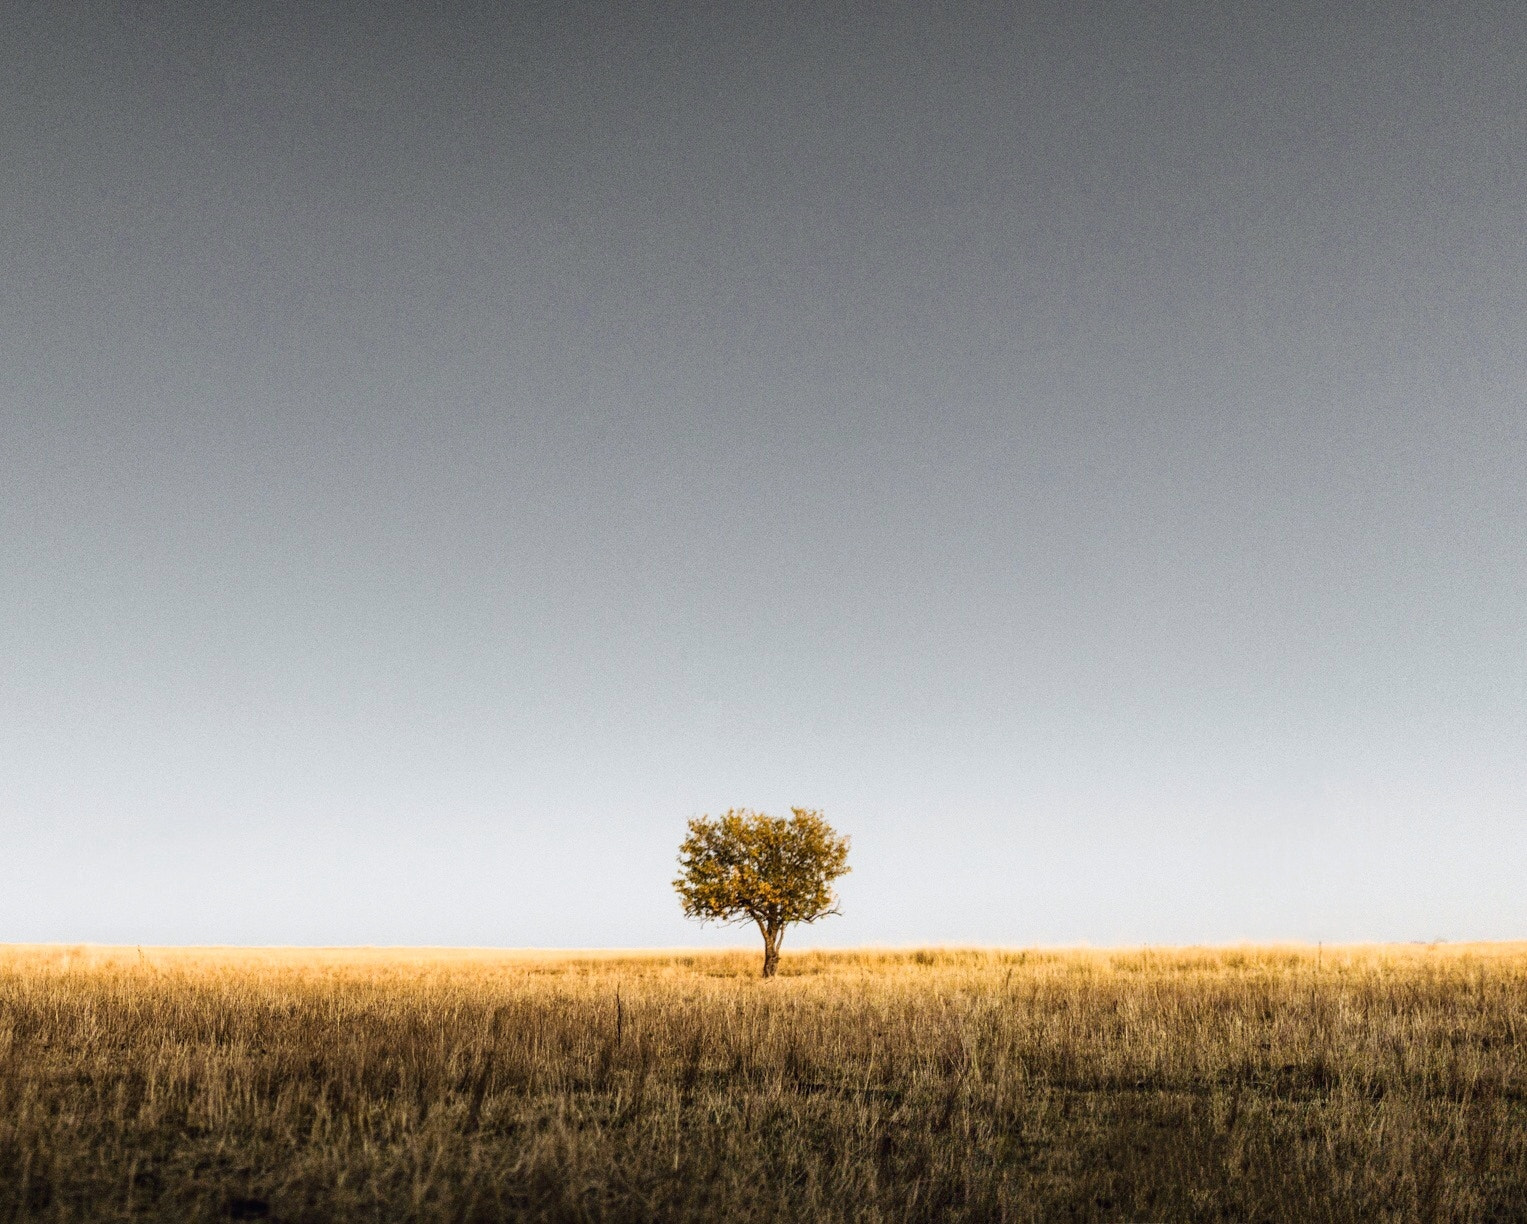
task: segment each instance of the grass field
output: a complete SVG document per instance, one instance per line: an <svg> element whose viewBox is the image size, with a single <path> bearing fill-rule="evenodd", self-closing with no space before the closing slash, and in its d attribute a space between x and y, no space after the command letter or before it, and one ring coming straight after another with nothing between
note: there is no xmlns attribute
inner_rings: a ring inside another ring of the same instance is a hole
<svg viewBox="0 0 1527 1224"><path fill-rule="evenodd" d="M1527 1217L1527 945L1324 949L788 953L776 980L757 979L757 953L579 954L334 950L0 949L0 1220L194 1219L365 1220L1520 1220Z"/></svg>

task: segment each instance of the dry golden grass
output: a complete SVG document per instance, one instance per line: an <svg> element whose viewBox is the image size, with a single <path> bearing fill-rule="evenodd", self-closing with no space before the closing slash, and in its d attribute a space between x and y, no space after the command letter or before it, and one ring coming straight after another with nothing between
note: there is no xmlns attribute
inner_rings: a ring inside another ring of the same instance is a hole
<svg viewBox="0 0 1527 1224"><path fill-rule="evenodd" d="M514 954L461 951L0 948L0 1219L561 1220L1053 1220L1057 1219L1516 1220L1527 1218L1527 944L1468 947L1034 952L787 953L778 979L757 980L757 953Z"/></svg>

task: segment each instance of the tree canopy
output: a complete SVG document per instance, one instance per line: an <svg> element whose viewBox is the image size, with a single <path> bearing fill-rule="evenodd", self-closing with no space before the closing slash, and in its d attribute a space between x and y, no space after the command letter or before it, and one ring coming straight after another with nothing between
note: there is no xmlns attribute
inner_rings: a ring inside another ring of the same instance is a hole
<svg viewBox="0 0 1527 1224"><path fill-rule="evenodd" d="M819 811L793 807L789 819L743 809L730 809L718 818L702 817L688 821L688 834L680 848L680 876L673 882L688 917L725 923L755 922L765 942L764 976L774 975L784 928L793 923L810 923L839 912L832 882L850 871L847 862L849 839L835 832Z"/></svg>

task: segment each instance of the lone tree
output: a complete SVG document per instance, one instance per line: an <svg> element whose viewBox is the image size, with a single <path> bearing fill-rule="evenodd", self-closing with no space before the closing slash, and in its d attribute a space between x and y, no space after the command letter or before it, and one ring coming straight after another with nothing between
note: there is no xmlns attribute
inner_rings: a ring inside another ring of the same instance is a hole
<svg viewBox="0 0 1527 1224"><path fill-rule="evenodd" d="M851 870L846 863L850 840L836 833L818 811L792 807L789 820L743 809L732 809L716 819L704 817L688 821L689 832L680 849L680 876L673 882L688 917L725 923L755 922L764 940L763 977L772 977L776 971L784 928L791 923L809 923L839 912L831 883Z"/></svg>

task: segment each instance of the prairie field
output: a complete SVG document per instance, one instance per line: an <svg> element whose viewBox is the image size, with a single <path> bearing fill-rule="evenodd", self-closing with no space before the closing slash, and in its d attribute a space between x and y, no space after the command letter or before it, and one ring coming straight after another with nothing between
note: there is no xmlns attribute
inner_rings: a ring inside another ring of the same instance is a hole
<svg viewBox="0 0 1527 1224"><path fill-rule="evenodd" d="M1108 1220L1527 1220L1527 944L1324 948L786 952L778 978L758 979L758 952L532 953L440 950L0 948L0 1220Z"/></svg>

